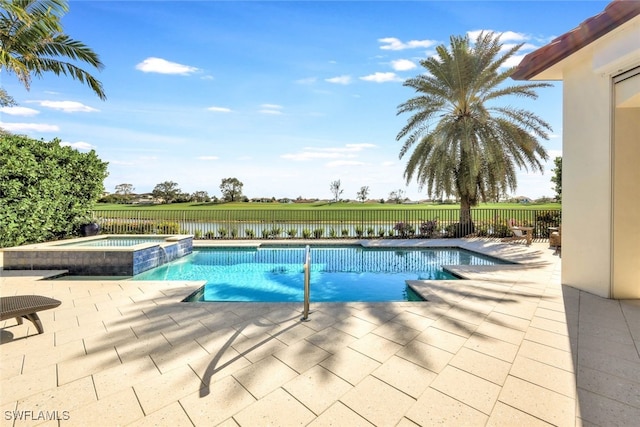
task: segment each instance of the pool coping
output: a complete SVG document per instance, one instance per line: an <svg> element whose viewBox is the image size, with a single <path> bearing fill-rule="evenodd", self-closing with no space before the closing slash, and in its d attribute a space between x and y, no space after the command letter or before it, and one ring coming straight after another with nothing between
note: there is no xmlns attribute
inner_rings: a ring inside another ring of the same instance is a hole
<svg viewBox="0 0 640 427"><path fill-rule="evenodd" d="M0 251L5 252L27 252L35 250L51 252L63 250L69 252L79 252L83 251L95 252L99 252L107 250L117 252L127 252L154 246L162 246L168 243L172 243L192 237L192 235L182 234L144 235L131 234L121 235L105 234L100 235L39 243L30 244L13 247L1 248ZM150 238L164 238L164 241L157 241L121 247L115 246L66 246L75 243L84 243L99 240L106 240L111 237L126 238L137 238L144 239L145 237Z"/></svg>

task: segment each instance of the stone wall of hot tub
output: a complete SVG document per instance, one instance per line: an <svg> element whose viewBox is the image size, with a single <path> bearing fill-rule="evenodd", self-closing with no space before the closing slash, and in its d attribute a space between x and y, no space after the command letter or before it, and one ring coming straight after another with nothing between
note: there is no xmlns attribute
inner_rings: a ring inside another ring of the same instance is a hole
<svg viewBox="0 0 640 427"><path fill-rule="evenodd" d="M58 249L52 250L42 250L35 248L28 250L4 251L4 270L68 270L70 275L107 276L131 276L142 272L191 253L193 248L192 238L186 238L175 241L169 241L161 246L157 245L137 250L117 250L105 248L93 248L82 250L75 249L71 250Z"/></svg>
<svg viewBox="0 0 640 427"><path fill-rule="evenodd" d="M129 276L133 274L133 253L129 251L117 251L101 250L81 251L59 250L52 251L35 250L27 251L4 252L5 264L4 268L8 270L68 270L69 275L114 276Z"/></svg>
<svg viewBox="0 0 640 427"><path fill-rule="evenodd" d="M135 251L133 255L133 268L132 276L148 270L162 265L184 256L192 253L193 247L193 241L191 237L174 242L165 243L160 246L156 246Z"/></svg>

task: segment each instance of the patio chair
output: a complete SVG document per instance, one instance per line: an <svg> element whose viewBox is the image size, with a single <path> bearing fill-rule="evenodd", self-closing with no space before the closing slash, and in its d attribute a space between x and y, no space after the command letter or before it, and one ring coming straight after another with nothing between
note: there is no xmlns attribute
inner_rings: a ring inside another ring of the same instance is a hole
<svg viewBox="0 0 640 427"><path fill-rule="evenodd" d="M555 253L558 253L561 247L561 226L559 226L557 231L554 231L550 233L549 238L549 244L555 248Z"/></svg>
<svg viewBox="0 0 640 427"><path fill-rule="evenodd" d="M37 312L54 308L60 305L61 301L43 296L35 295L22 295L20 296L14 296L0 297L0 320L4 320L15 317L18 324L22 324L24 318L32 322L36 328L39 334L43 334L44 330L42 324Z"/></svg>
<svg viewBox="0 0 640 427"><path fill-rule="evenodd" d="M528 227L510 226L510 230L512 231L513 235L509 237L504 238L503 241L517 241L522 240L526 241L526 245L531 245L533 236L533 227Z"/></svg>

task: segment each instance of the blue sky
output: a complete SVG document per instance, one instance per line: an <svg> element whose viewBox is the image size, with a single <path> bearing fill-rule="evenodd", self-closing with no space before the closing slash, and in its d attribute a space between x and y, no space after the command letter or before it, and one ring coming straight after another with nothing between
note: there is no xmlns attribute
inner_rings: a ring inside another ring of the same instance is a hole
<svg viewBox="0 0 640 427"><path fill-rule="evenodd" d="M67 78L50 75L34 80L29 92L12 75L0 74L2 86L16 99L20 106L0 109L0 127L47 141L56 137L82 151L93 149L110 166L104 189L113 193L117 184L131 183L137 193L149 192L161 181L176 181L184 192L205 191L218 197L221 179L234 176L244 183L244 194L250 197L331 198L330 182L340 180L344 191L341 197L354 199L361 186L369 186L371 198L386 198L391 191L403 190L414 201L428 196L413 183L406 185L403 175L405 161L397 157L402 144L395 139L409 115L396 116L397 106L415 94L402 85L403 80L423 72L417 61L434 54L435 45L448 44L450 36L489 30L501 33L504 44L524 43L523 56L603 10L608 2L590 1L407 1L236 2L226 1L70 1L70 11L63 19L65 33L96 50L106 68L91 72L103 83L108 99L101 102L86 86ZM552 137L544 143L551 158L544 175L521 171L516 195L553 196L551 179L554 157L562 153L562 85L557 81L552 88L540 89L538 101L510 99L508 104L532 110L553 126Z"/></svg>

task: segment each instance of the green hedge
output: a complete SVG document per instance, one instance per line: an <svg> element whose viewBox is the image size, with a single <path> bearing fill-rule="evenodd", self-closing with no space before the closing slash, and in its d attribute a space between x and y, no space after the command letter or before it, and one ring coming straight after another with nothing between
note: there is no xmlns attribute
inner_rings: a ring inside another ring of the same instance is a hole
<svg viewBox="0 0 640 427"><path fill-rule="evenodd" d="M93 150L87 153L81 153L68 146L61 146L58 138L48 142L17 135L0 135L0 247L6 247L55 240L76 235L79 231L79 226L91 221L90 210L104 190L103 182L107 175L107 163L101 161Z"/></svg>

